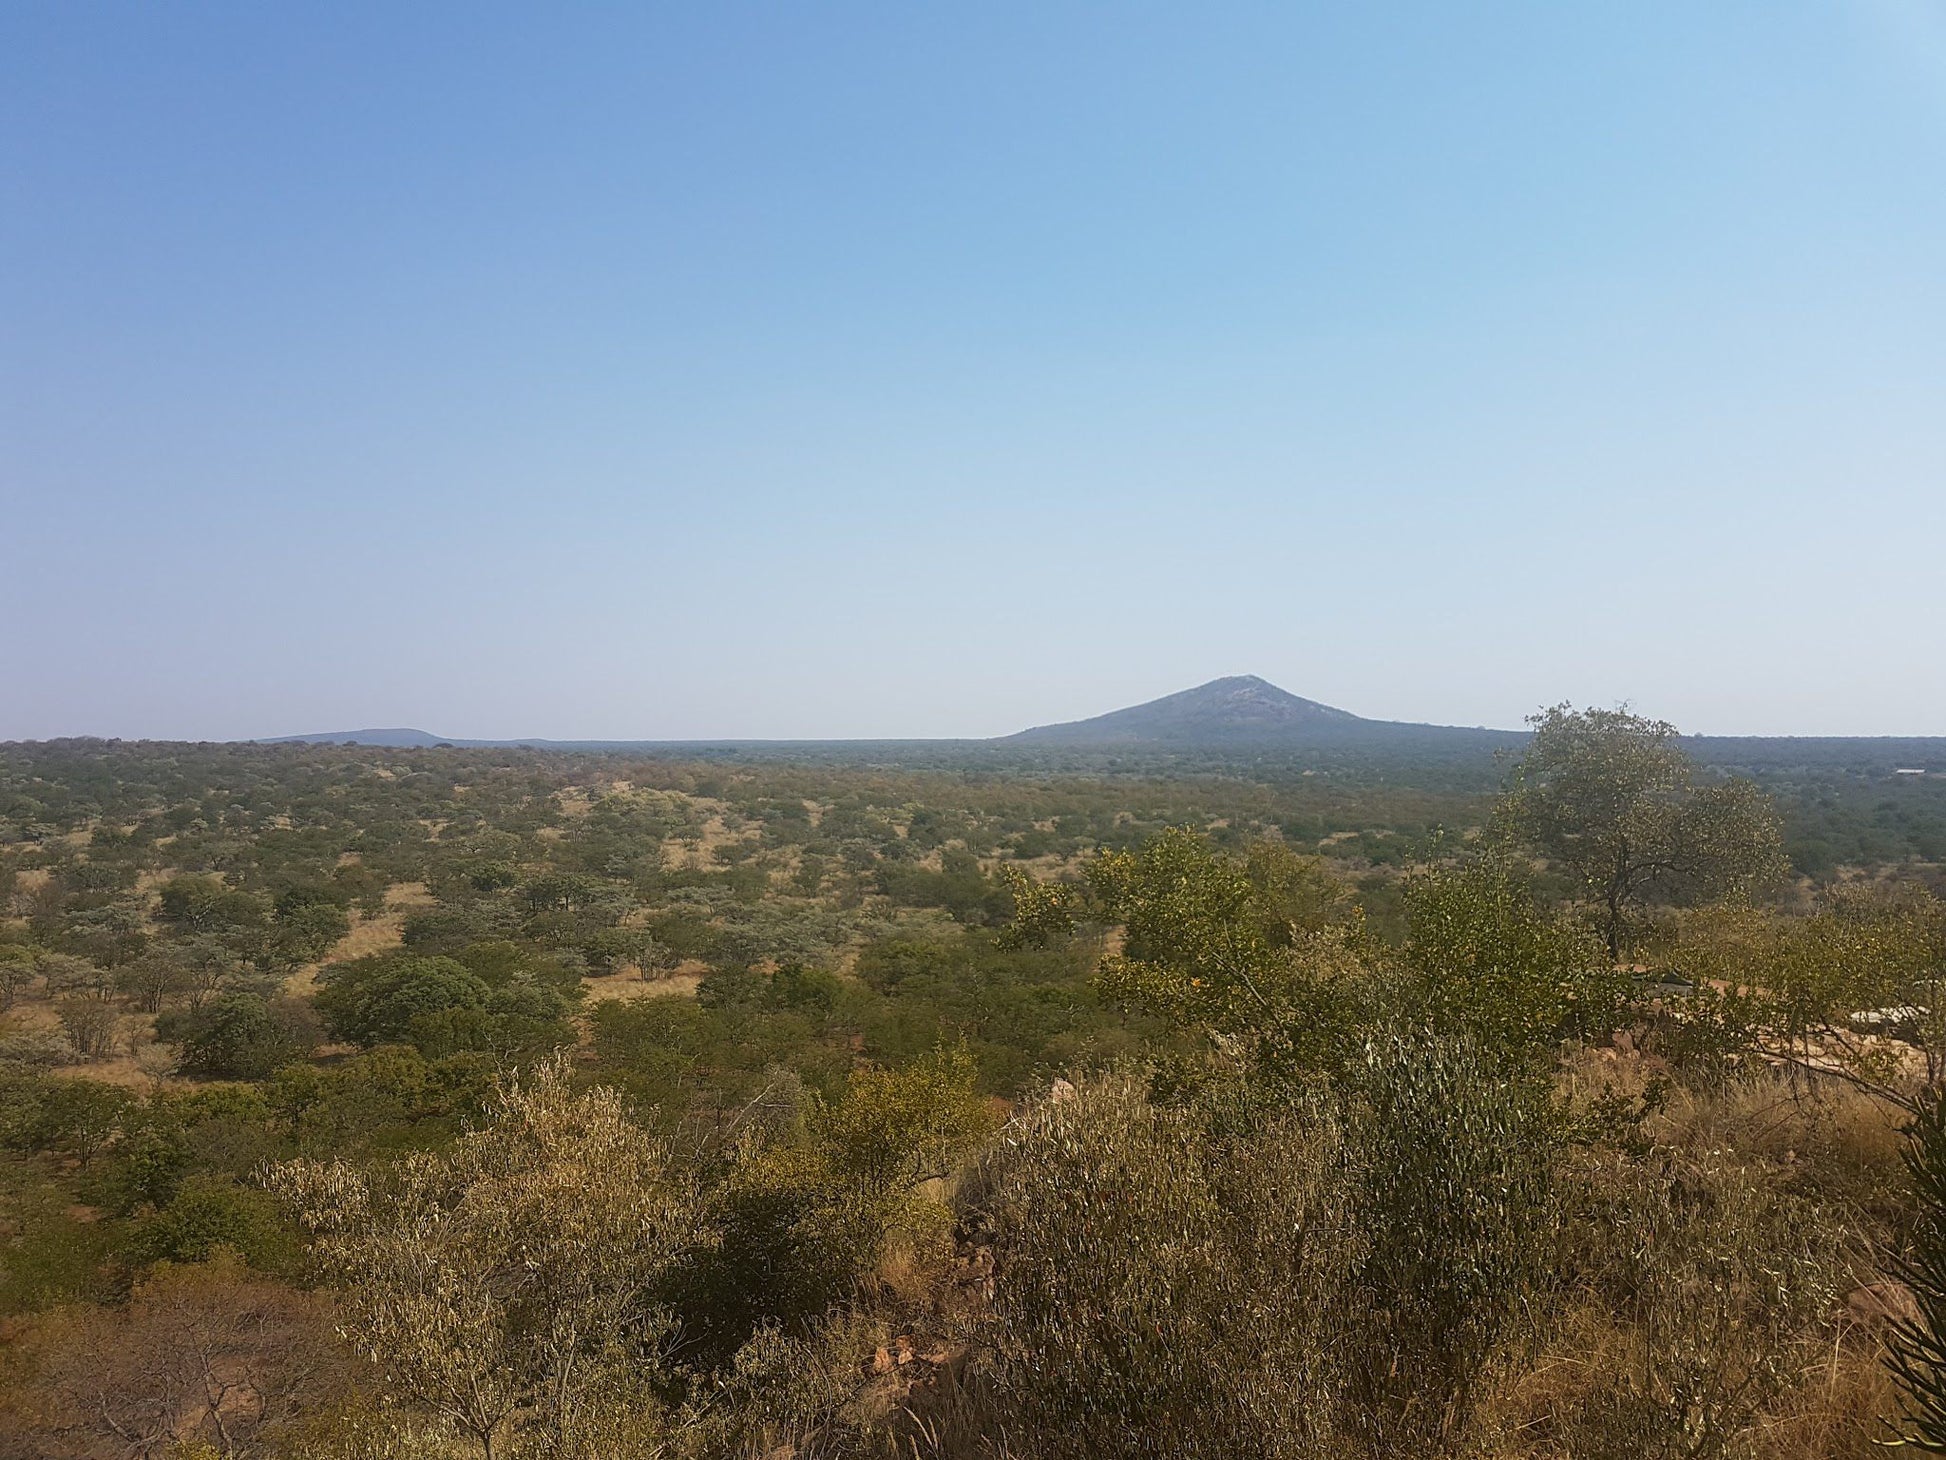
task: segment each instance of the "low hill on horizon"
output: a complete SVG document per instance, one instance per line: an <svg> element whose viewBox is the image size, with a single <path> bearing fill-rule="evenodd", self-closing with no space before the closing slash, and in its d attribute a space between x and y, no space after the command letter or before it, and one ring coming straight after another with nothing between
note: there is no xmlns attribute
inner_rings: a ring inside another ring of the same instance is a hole
<svg viewBox="0 0 1946 1460"><path fill-rule="evenodd" d="M1339 708L1294 695L1257 675L1226 676L1158 699L1082 720L1034 727L1003 739L1001 743L1109 747L1170 746L1208 748L1235 746L1259 747L1358 744L1434 739L1490 746L1519 744L1527 732L1367 719Z"/></svg>
<svg viewBox="0 0 1946 1460"><path fill-rule="evenodd" d="M428 748L440 745L458 745L466 743L413 728L370 728L358 730L312 733L265 738L252 742L260 744L352 744L380 748ZM501 742L471 742L475 744L496 744Z"/></svg>
<svg viewBox="0 0 1946 1460"><path fill-rule="evenodd" d="M1009 735L984 739L815 741L755 740L555 740L533 737L490 739L442 737L412 727L311 733L262 739L259 744L355 744L380 748L427 748L440 745L468 748L616 749L700 745L746 746L939 744L981 748L1033 747L1209 749L1358 744L1433 739L1483 746L1514 744L1525 738L1525 732L1373 720L1290 693L1256 675L1228 676L1151 701L1078 721L1039 726Z"/></svg>

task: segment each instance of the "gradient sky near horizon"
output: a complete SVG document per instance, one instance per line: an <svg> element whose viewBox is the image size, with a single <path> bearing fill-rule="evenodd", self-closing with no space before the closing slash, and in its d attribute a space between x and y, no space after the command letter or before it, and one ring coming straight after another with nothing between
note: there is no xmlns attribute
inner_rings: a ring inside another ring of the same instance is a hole
<svg viewBox="0 0 1946 1460"><path fill-rule="evenodd" d="M1545 702L1631 703L1701 733L1946 734L1946 0L1273 4L152 5L3 0L0 49L0 739L80 734L216 739L405 724L448 735L650 738L986 735L1094 713L1237 672L1374 717L1510 726Z"/></svg>

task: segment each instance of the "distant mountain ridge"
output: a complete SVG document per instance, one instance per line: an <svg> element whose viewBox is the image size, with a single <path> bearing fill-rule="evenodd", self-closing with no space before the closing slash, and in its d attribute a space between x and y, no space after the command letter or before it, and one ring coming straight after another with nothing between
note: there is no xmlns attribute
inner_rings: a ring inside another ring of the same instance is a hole
<svg viewBox="0 0 1946 1460"><path fill-rule="evenodd" d="M1228 676L1148 702L1078 721L1038 726L1005 738L1001 743L1098 747L1139 746L1198 748L1395 742L1401 739L1449 738L1512 743L1524 738L1524 732L1438 726L1368 719L1326 704L1294 695L1256 675Z"/></svg>
<svg viewBox="0 0 1946 1460"><path fill-rule="evenodd" d="M1322 755L1335 762L1493 766L1497 752L1516 750L1527 741L1528 731L1377 720L1295 695L1255 675L1229 676L1147 702L1077 721L1044 725L992 739L719 740L551 740L543 738L469 739L442 737L414 728L369 729L286 736L254 742L264 744L358 745L384 749L418 749L446 745L464 749L529 749L564 752L847 757L916 764L941 756L984 755L1009 764L1021 758L1156 756L1174 764L1206 758L1257 762ZM1685 746L1705 764L1733 768L1843 765L1877 774L1917 767L1946 778L1946 737L1685 737Z"/></svg>
<svg viewBox="0 0 1946 1460"><path fill-rule="evenodd" d="M348 743L381 748L427 748L445 744L460 743L413 728L397 728L314 733L268 738L254 743L271 744L339 744Z"/></svg>
<svg viewBox="0 0 1946 1460"><path fill-rule="evenodd" d="M1039 726L995 739L954 742L971 746L1041 746L1085 749L1150 746L1173 749L1331 745L1448 737L1512 742L1524 737L1524 732L1466 729L1367 719L1339 708L1298 696L1253 674L1224 677L1147 702L1078 721ZM264 744L355 744L381 748L425 748L442 745L470 748L530 747L567 749L692 744L761 744L770 742L555 741L544 739L466 739L442 737L411 727L302 734L265 740Z"/></svg>

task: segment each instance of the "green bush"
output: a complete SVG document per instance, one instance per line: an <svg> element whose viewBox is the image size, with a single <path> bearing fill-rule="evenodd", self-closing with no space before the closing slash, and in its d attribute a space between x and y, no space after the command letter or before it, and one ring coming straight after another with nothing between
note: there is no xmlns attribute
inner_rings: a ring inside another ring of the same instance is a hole
<svg viewBox="0 0 1946 1460"><path fill-rule="evenodd" d="M1350 1389L1363 1426L1379 1453L1403 1452L1461 1428L1482 1372L1504 1335L1516 1324L1553 1256L1552 1180L1564 1133L1544 1077L1506 1076L1470 1042L1417 1031L1382 1036L1369 1043L1352 1116L1359 1223L1369 1247L1355 1275L1359 1354L1352 1366Z"/></svg>
<svg viewBox="0 0 1946 1460"><path fill-rule="evenodd" d="M228 995L198 1010L171 1013L158 1020L157 1035L179 1045L178 1065L182 1073L201 1079L255 1080L265 1078L280 1066L302 1056L306 1046L261 997L247 994Z"/></svg>
<svg viewBox="0 0 1946 1460"><path fill-rule="evenodd" d="M945 1208L919 1194L925 1183L944 1176L990 1125L986 1108L975 1092L973 1063L962 1053L940 1054L901 1071L858 1069L836 1100L808 1099L798 1129L743 1140L709 1205L720 1243L700 1255L687 1276L684 1322L701 1363L719 1367L766 1324L801 1335L824 1313L850 1299L894 1232L937 1248L950 1224Z"/></svg>
<svg viewBox="0 0 1946 1460"><path fill-rule="evenodd" d="M224 1178L201 1174L186 1177L168 1202L133 1225L128 1251L137 1262L200 1262L209 1260L221 1248L232 1249L255 1269L278 1272L295 1269L301 1247L298 1236L282 1216L275 1199L263 1191L234 1184Z"/></svg>
<svg viewBox="0 0 1946 1460"><path fill-rule="evenodd" d="M487 1002L487 986L467 968L450 958L406 955L383 955L332 966L324 971L316 1003L329 1031L337 1037L366 1046L413 1041L415 1019L454 1009L478 1009Z"/></svg>
<svg viewBox="0 0 1946 1460"><path fill-rule="evenodd" d="M1549 1058L1560 1040L1570 1035L1604 1037L1614 1028L1619 1004L1629 989L1627 976L1615 974L1598 939L1540 907L1524 877L1499 860L1483 859L1418 875L1407 883L1405 960L1417 1001L1437 1028L1474 1040L1480 1050L1518 1064Z"/></svg>
<svg viewBox="0 0 1946 1460"><path fill-rule="evenodd" d="M1024 1116L994 1154L969 1200L971 1225L991 1230L998 1276L983 1335L991 1349L1005 1442L1013 1453L1055 1460L1198 1460L1248 1456L1272 1460L1323 1460L1346 1453L1333 1387L1353 1317L1345 1302L1362 1250L1339 1124L1326 1112L1245 1108L1240 1112L1157 1106L1137 1079L1121 1075L1085 1083L1066 1098L1043 1101Z"/></svg>

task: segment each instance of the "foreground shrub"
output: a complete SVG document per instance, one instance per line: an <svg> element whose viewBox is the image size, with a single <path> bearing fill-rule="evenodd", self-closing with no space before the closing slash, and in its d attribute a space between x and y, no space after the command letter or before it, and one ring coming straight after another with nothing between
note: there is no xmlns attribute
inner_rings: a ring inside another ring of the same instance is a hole
<svg viewBox="0 0 1946 1460"><path fill-rule="evenodd" d="M1423 1445L1463 1428L1479 1378L1498 1345L1517 1325L1554 1252L1549 1197L1561 1136L1547 1085L1536 1079L1505 1076L1471 1043L1421 1033L1387 1035L1369 1045L1354 1118L1360 1223L1370 1246L1355 1279L1360 1303L1359 1350L1348 1379L1361 1426L1379 1451L1408 1444Z"/></svg>
<svg viewBox="0 0 1946 1460"><path fill-rule="evenodd" d="M996 1274L988 1332L1006 1438L1021 1454L1085 1457L1432 1453L1463 1436L1487 1363L1527 1327L1528 1308L1553 1254L1551 1180L1560 1140L1545 1085L1504 1080L1468 1045L1421 1035L1374 1042L1355 1088L1301 1097L1249 1078L1204 1081L1179 1101L1156 1102L1139 1081L1117 1076L1039 1106L1004 1140L985 1171L979 1205L994 1227Z"/></svg>
<svg viewBox="0 0 1946 1460"><path fill-rule="evenodd" d="M950 1247L950 1213L922 1188L951 1174L961 1157L992 1127L988 1111L976 1092L974 1066L964 1051L942 1052L903 1070L861 1069L852 1073L840 1098L810 1098L796 1129L776 1134L754 1133L739 1144L708 1204L720 1241L698 1250L685 1272L681 1303L689 1335L686 1356L707 1369L720 1369L752 1335L769 1326L793 1338L804 1336L826 1311L847 1305L895 1235L922 1252L944 1258Z"/></svg>
<svg viewBox="0 0 1946 1460"><path fill-rule="evenodd" d="M1937 1093L1910 1126L1904 1158L1920 1208L1909 1252L1899 1266L1899 1275L1912 1290L1917 1311L1895 1323L1890 1336L1888 1363L1898 1383L1904 1410L1898 1425L1901 1441L1925 1453L1946 1454L1946 1090Z"/></svg>
<svg viewBox="0 0 1946 1460"><path fill-rule="evenodd" d="M292 1163L278 1169L273 1182L319 1239L318 1253L348 1289L347 1325L357 1348L382 1372L391 1390L467 1437L486 1459L529 1445L557 1455L617 1456L657 1453L666 1418L667 1358L676 1322L662 1295L673 1266L700 1241L699 1202L691 1182L672 1168L666 1147L629 1122L612 1090L574 1095L565 1065L557 1062L501 1093L484 1126L464 1136L445 1154L411 1156L380 1178L340 1164Z"/></svg>
<svg viewBox="0 0 1946 1460"><path fill-rule="evenodd" d="M16 1453L48 1457L216 1455L243 1458L282 1455L306 1427L346 1405L348 1359L331 1334L328 1303L249 1274L233 1254L219 1253L206 1264L162 1268L135 1287L124 1309L80 1305L53 1313L29 1337L25 1346L39 1371L28 1397L36 1449Z"/></svg>
<svg viewBox="0 0 1946 1460"><path fill-rule="evenodd" d="M997 1268L994 1304L987 1325L1007 1443L1019 1454L1085 1460L1158 1455L1302 1457L1340 1454L1331 1384L1347 1328L1344 1295L1360 1255L1337 1124L1324 1113L1256 1114L1230 1133L1213 1135L1196 1109L1157 1107L1138 1082L1122 1075L1037 1106L1004 1140L984 1176L983 1204L994 1226Z"/></svg>

